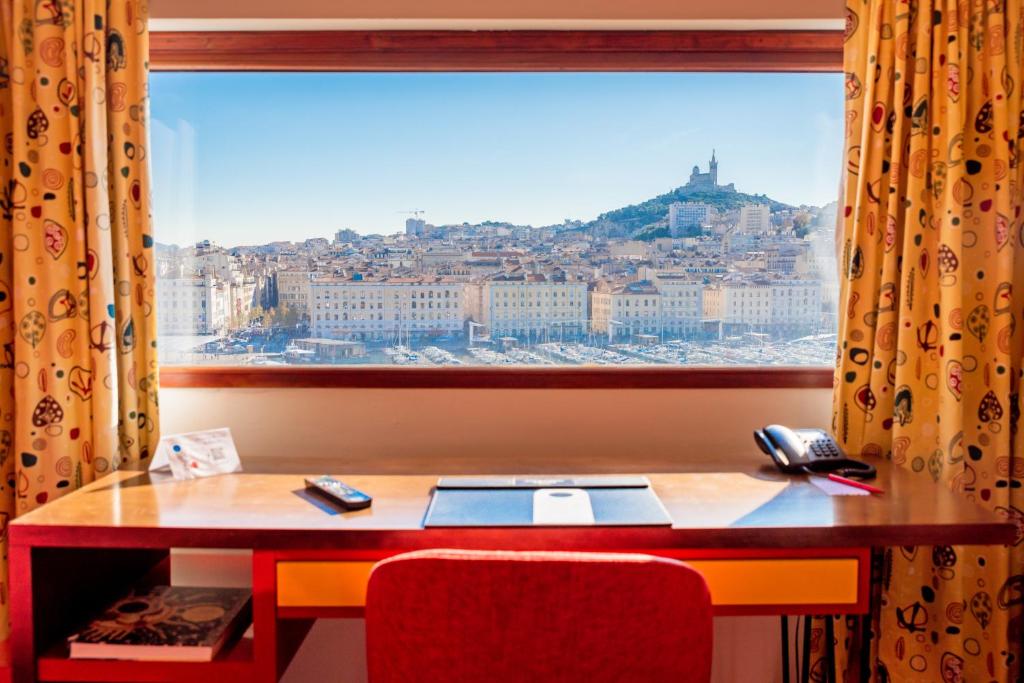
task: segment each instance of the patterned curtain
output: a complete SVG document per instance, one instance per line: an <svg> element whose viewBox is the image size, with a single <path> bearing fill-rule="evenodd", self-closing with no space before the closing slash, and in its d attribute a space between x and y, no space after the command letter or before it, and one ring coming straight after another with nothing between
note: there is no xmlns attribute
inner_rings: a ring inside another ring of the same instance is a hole
<svg viewBox="0 0 1024 683"><path fill-rule="evenodd" d="M1023 339L1024 287L1024 105L1024 5L1021 0L848 0L845 52L847 132L841 254L841 309L833 424L834 433L848 452L881 456L1014 521L1021 530L1013 547L894 547L885 551L869 666L876 681L1012 681L1021 677L1024 564L1020 542L1024 536L1024 454L1019 427ZM841 647L855 642L852 631L836 628Z"/></svg>
<svg viewBox="0 0 1024 683"><path fill-rule="evenodd" d="M150 227L146 133L148 38L145 0L0 0L0 131L3 137L0 205L0 344L0 544L6 557L6 521L119 467L138 466L152 451L158 432L153 238ZM6 636L7 574L5 560L0 566L0 636Z"/></svg>

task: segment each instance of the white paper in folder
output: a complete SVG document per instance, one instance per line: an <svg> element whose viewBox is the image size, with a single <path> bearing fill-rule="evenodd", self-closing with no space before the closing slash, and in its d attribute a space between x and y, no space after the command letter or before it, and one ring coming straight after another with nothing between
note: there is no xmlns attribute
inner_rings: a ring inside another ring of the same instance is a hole
<svg viewBox="0 0 1024 683"><path fill-rule="evenodd" d="M595 521L590 497L585 490L574 488L547 488L535 490L533 498L533 524L540 526L579 526L594 525Z"/></svg>

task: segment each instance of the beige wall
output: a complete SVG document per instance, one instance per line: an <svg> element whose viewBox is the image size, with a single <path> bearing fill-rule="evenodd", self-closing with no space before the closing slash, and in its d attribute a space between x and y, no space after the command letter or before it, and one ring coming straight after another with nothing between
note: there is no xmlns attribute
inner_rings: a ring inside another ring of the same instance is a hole
<svg viewBox="0 0 1024 683"><path fill-rule="evenodd" d="M284 2L277 0L150 0L151 16L159 21L178 20L232 20L279 19L292 21L311 20L346 20L384 22L410 22L407 27L419 27L418 22L446 21L448 28L468 28L467 22L483 22L482 26L497 28L543 27L536 22L556 22L552 27L586 26L587 22L622 22L624 27L672 28L669 22L733 21L746 22L787 22L794 28L819 28L814 22L831 21L836 28L843 15L843 0L686 0L490 0L484 3L477 0L389 0L291 0Z"/></svg>
<svg viewBox="0 0 1024 683"><path fill-rule="evenodd" d="M660 390L538 390L256 389L163 389L161 394L164 433L228 426L232 429L241 454L255 467L266 466L266 459L331 458L340 471L362 472L573 471L654 471L684 468L725 469L762 457L752 444L751 430L770 422L827 428L830 418L830 391L826 389Z"/></svg>

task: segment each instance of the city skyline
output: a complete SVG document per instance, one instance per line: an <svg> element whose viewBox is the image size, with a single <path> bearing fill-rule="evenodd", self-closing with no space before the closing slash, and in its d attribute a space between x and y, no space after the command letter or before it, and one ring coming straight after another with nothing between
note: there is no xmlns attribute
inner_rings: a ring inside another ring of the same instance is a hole
<svg viewBox="0 0 1024 683"><path fill-rule="evenodd" d="M494 220L538 226L561 223L564 219L591 220L600 213L645 200L683 185L695 163L705 168L712 147L716 148L723 182L735 182L737 190L789 203L821 206L835 200L840 152L837 144L815 144L816 140L835 140L842 121L841 76L828 74L167 74L154 74L152 97L154 187L164 188L153 197L158 242L183 245L203 239L234 246L329 236L342 229L385 234L401 233L408 211L421 208L428 223L441 224ZM244 161L253 143L273 161L260 169ZM258 134L286 121L284 134L267 141ZM777 151L795 145L808 153L797 157Z"/></svg>

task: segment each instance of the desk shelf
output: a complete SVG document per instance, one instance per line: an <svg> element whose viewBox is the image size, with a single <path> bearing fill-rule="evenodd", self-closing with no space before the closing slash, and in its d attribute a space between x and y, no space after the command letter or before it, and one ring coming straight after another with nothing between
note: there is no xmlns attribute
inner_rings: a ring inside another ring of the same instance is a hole
<svg viewBox="0 0 1024 683"><path fill-rule="evenodd" d="M242 638L220 652L214 660L209 662L162 662L94 659L70 659L66 644L60 644L52 648L37 660L38 681L134 683L195 683L199 681L216 681L220 683L246 683L255 679L254 647L253 638Z"/></svg>

